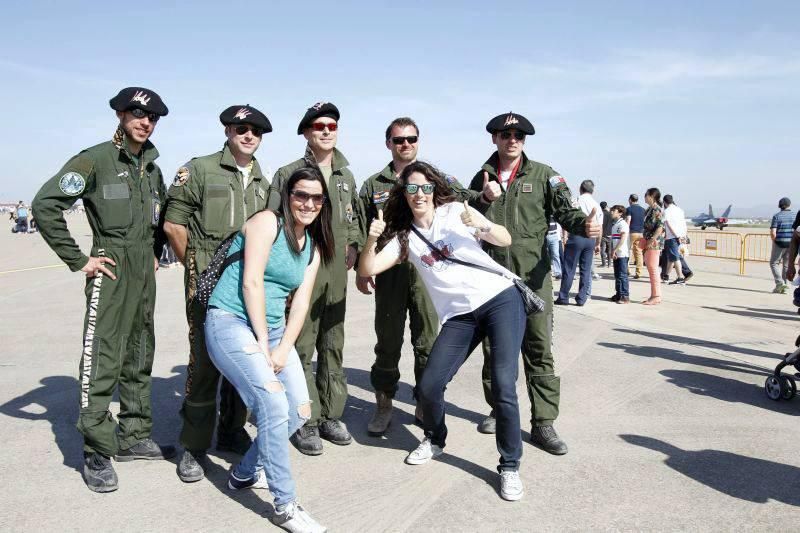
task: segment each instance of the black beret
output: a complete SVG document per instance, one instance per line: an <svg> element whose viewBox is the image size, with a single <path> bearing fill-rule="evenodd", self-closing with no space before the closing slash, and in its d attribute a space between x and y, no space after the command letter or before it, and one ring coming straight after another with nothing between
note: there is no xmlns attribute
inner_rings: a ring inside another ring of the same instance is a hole
<svg viewBox="0 0 800 533"><path fill-rule="evenodd" d="M338 122L340 115L338 108L334 104L327 102L319 102L308 108L298 127L297 134L300 135L307 128L318 118L323 117L330 117Z"/></svg>
<svg viewBox="0 0 800 533"><path fill-rule="evenodd" d="M486 127L487 131L493 134L497 132L511 129L515 129L524 133L527 135L534 135L535 131L533 126L528 119L521 115L510 112L495 117L489 121Z"/></svg>
<svg viewBox="0 0 800 533"><path fill-rule="evenodd" d="M248 124L261 129L265 133L271 132L272 128L271 124L267 117L262 112L249 105L236 105L226 108L219 116L220 120L223 125L231 125Z"/></svg>
<svg viewBox="0 0 800 533"><path fill-rule="evenodd" d="M117 111L123 112L134 108L138 108L149 113L153 113L160 116L166 116L168 113L168 108L163 102L159 95L152 90L140 87L129 87L123 89L114 97L109 101L111 108Z"/></svg>

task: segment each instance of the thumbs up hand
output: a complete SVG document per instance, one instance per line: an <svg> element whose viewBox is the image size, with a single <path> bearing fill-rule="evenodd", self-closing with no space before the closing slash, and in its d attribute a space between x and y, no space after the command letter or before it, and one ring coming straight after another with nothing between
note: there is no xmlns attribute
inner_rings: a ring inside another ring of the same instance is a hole
<svg viewBox="0 0 800 533"><path fill-rule="evenodd" d="M589 215L586 216L585 223L585 233L586 237L595 238L600 237L601 233L601 225L597 222L596 207L592 209Z"/></svg>
<svg viewBox="0 0 800 533"><path fill-rule="evenodd" d="M465 209L461 216L462 223L468 227L476 228L485 233L491 230L491 223L481 214L476 210L468 206L468 201L464 201L463 204Z"/></svg>
<svg viewBox="0 0 800 533"><path fill-rule="evenodd" d="M483 181L482 194L485 200L491 203L497 199L502 195L502 191L499 184L495 181L490 181L489 176L487 171L483 171Z"/></svg>
<svg viewBox="0 0 800 533"><path fill-rule="evenodd" d="M383 219L383 210L379 208L378 213L378 217L372 221L369 230L369 237L371 237L375 240L377 240L385 230L386 225Z"/></svg>

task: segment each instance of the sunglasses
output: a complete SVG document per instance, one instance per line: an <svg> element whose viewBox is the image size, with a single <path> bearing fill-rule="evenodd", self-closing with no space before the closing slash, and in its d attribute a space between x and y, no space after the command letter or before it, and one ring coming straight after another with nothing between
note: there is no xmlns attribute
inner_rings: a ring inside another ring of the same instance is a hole
<svg viewBox="0 0 800 533"><path fill-rule="evenodd" d="M513 136L516 140L520 141L525 140L526 134L518 131L513 133ZM500 134L500 138L504 140L508 140L512 137L512 133L509 131L501 131Z"/></svg>
<svg viewBox="0 0 800 533"><path fill-rule="evenodd" d="M420 188L424 194L428 195L433 193L436 185L429 183L426 184L419 185L417 184L406 184L404 188L406 193L410 195L415 195Z"/></svg>
<svg viewBox="0 0 800 533"><path fill-rule="evenodd" d="M293 190L289 193L301 204L306 204L310 199L316 207L323 205L326 198L325 194L310 194L303 191Z"/></svg>
<svg viewBox="0 0 800 533"><path fill-rule="evenodd" d="M331 132L337 131L338 127L337 123L331 123L329 124L327 123L316 122L311 124L311 128L315 131L323 131L327 128Z"/></svg>
<svg viewBox="0 0 800 533"><path fill-rule="evenodd" d="M250 131L251 131L253 135L257 137L261 137L263 133L262 129L257 127L246 125L239 125L234 128L235 133L238 135L243 135Z"/></svg>
<svg viewBox="0 0 800 533"><path fill-rule="evenodd" d="M147 117L151 123L155 123L159 121L160 116L154 113L149 113L139 108L135 108L128 110L134 117L139 119Z"/></svg>
<svg viewBox="0 0 800 533"><path fill-rule="evenodd" d="M418 136L407 136L405 137L399 136L395 137L392 137L391 140L394 145L403 145L407 141L410 145L416 144L418 140Z"/></svg>

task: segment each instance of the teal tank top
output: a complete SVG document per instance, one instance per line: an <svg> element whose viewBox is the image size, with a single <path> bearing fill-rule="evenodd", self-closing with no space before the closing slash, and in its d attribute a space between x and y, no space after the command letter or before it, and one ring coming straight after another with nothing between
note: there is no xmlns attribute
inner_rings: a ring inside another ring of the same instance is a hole
<svg viewBox="0 0 800 533"><path fill-rule="evenodd" d="M267 324L270 329L284 326L286 301L288 294L301 285L313 248L310 235L306 230L305 245L299 254L295 254L289 246L281 226L278 236L273 244L264 274L264 282ZM245 307L242 288L243 272L243 261L236 261L225 269L209 300L209 305L225 310L248 321L247 311ZM228 252L228 256L244 248L245 236L240 232L234 239Z"/></svg>

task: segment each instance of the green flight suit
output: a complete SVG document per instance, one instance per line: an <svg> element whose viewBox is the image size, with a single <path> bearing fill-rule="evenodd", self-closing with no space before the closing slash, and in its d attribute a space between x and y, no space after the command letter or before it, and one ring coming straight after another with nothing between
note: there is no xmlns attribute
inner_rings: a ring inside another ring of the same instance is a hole
<svg viewBox="0 0 800 533"><path fill-rule="evenodd" d="M226 142L222 150L206 156L194 158L179 169L169 190L165 219L172 223L187 226L189 234L185 260L185 291L190 351L184 400L181 410L183 424L179 440L186 450L197 452L210 448L216 417L217 390L221 375L210 359L205 345L204 328L206 310L202 306L191 304L199 274L206 268L220 242L231 233L239 230L250 215L266 208L269 191L269 181L263 175L258 163L254 158L247 187L243 189L242 176ZM234 387L223 377L220 389L220 418L218 432L231 434L245 426L247 411Z"/></svg>
<svg viewBox="0 0 800 533"><path fill-rule="evenodd" d="M583 235L585 218L580 210L572 206L571 195L565 181L550 167L531 160L524 154L515 179L501 197L488 205L479 199L473 205L484 213L490 221L505 226L512 236L512 246L502 248L486 244L487 251L496 261L516 274L546 302L545 312L528 316L522 346L523 363L528 393L532 407L532 424L538 426L549 425L557 418L560 395L560 378L555 375L552 350L553 305L550 257L546 240L549 217L553 216L568 232ZM469 188L479 192L483 186L483 172L487 171L491 180L498 181L498 156L495 152L473 178ZM484 393L487 403L492 404L489 348L484 342L484 360L483 373Z"/></svg>
<svg viewBox="0 0 800 533"><path fill-rule="evenodd" d="M352 173L347 167L349 163L341 152L335 149L332 164L332 174L328 181L328 193L332 206L332 228L335 244L335 256L329 264L320 264L312 292L309 311L295 346L303 365L312 406L312 414L307 424L318 425L321 419L338 419L342 416L347 396L347 383L343 367L344 323L346 306L347 272L345 257L346 246L352 245L359 249L363 246L361 207ZM279 169L274 175L270 192L269 207L274 210L280 208L282 191L288 179L295 170L306 166L318 168L313 154L308 146L304 157ZM317 354L317 371L315 377L312 370L312 359L316 347Z"/></svg>
<svg viewBox="0 0 800 533"><path fill-rule="evenodd" d="M375 390L387 393L390 397L394 397L400 377L399 365L407 312L414 355L415 385L420 380L438 331L438 317L425 287L413 265L408 262L403 262L375 276L375 314L374 325L377 341L374 349L376 358L370 373L371 384ZM377 216L377 212L388 199L390 191L398 182L392 162L381 171L369 177L363 184L359 195L362 203L366 230ZM468 200L477 195L467 189L454 177L446 176L447 180L460 201Z"/></svg>
<svg viewBox="0 0 800 533"><path fill-rule="evenodd" d="M131 154L122 130L118 129L113 140L88 148L69 160L59 172L42 186L33 202L41 234L47 243L72 271L79 271L88 261L69 232L63 213L82 198L93 236L91 256L112 258L117 266L106 265L116 276L116 281L101 274L86 279L85 292L87 307L84 324L83 349L79 370L80 392L80 411L77 427L84 437L84 450L110 456L150 436L152 427L151 400L151 375L154 353L155 262L165 242L160 213L166 194L161 171L154 161L159 153L148 140L137 157ZM117 426L108 408L116 386L119 390L120 409Z"/></svg>

